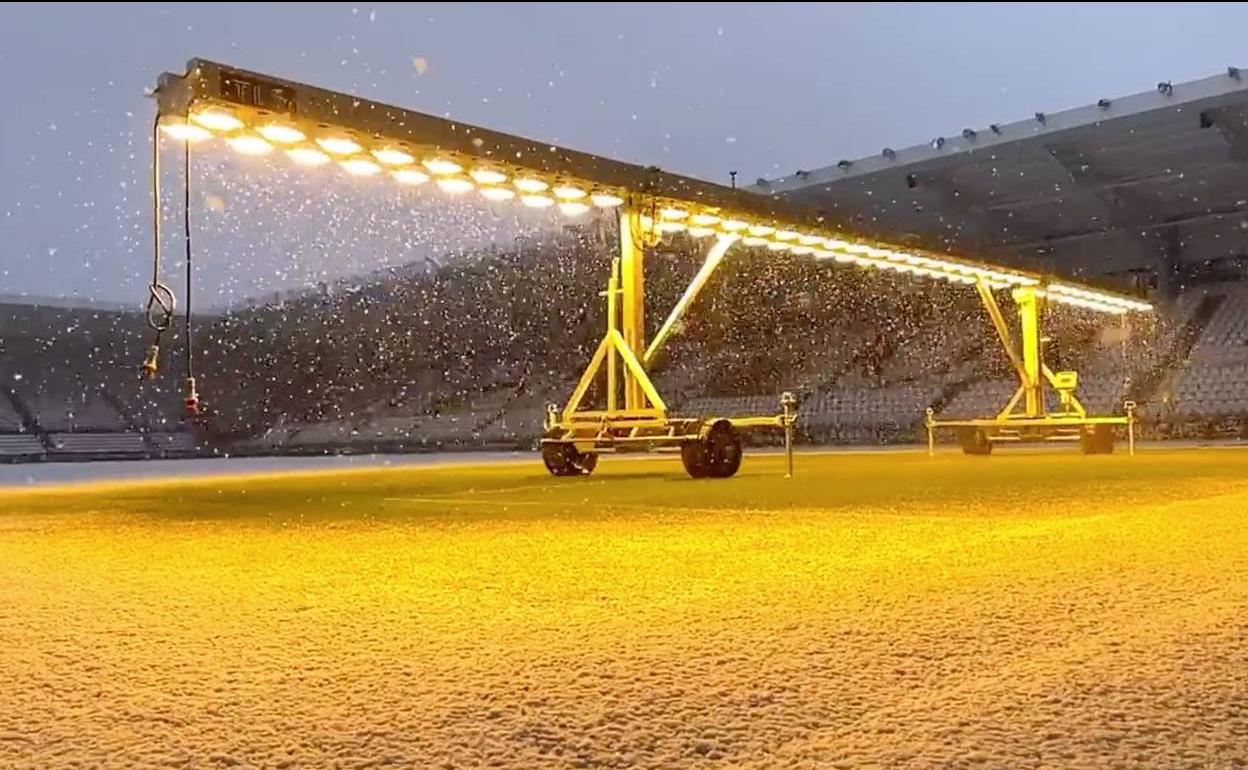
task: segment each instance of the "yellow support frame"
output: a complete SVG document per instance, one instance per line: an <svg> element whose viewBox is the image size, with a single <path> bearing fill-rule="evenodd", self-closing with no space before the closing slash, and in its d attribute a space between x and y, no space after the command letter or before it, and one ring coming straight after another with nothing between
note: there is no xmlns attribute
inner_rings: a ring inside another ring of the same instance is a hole
<svg viewBox="0 0 1248 770"><path fill-rule="evenodd" d="M1124 425L1128 427L1131 453L1134 454L1134 403L1127 402L1127 415L1089 416L1085 407L1074 394L1070 393L1066 409L1051 412L1046 401L1045 384L1058 391L1057 375L1044 363L1041 342L1043 314L1042 304L1047 294L1044 286L1018 286L1010 289L1019 317L1020 338L1016 341L990 284L980 278L975 286L1004 351L1019 380L1019 386L1006 404L994 417L966 420L936 420L930 408L925 418L930 450L934 445L933 432L939 428L963 427L983 430L1000 440L1072 440L1080 438L1078 431L1097 425Z"/></svg>
<svg viewBox="0 0 1248 770"><path fill-rule="evenodd" d="M645 344L645 297L644 279L645 245L640 216L634 208L630 206L619 211L619 277L622 312L619 334L624 344L618 348L622 358L638 360L633 351L643 351ZM658 396L643 369L638 365L624 369L623 384L626 410L642 410L645 396Z"/></svg>
<svg viewBox="0 0 1248 770"><path fill-rule="evenodd" d="M594 451L596 442L606 441L613 445L645 444L659 446L679 443L698 436L706 426L721 418L738 428L791 427L796 420L796 412L790 409L788 414L717 417L673 417L648 372L661 348L673 336L676 325L703 289L738 237L726 234L718 236L702 266L647 347L645 338L644 253L650 237L658 235L644 228L642 215L633 204L621 208L619 219L619 254L612 262L605 297L606 315L605 332L562 410L551 412L546 426L561 434L560 440L573 442L583 451ZM605 409L583 409L585 399L595 381L605 384Z"/></svg>
<svg viewBox="0 0 1248 770"><path fill-rule="evenodd" d="M564 410L548 408L544 443L575 443L579 449L607 448L615 442L687 443L710 425L726 421L735 427L792 426L797 414L792 403L778 416L672 418L647 373L676 324L708 280L740 230L749 229L758 245L869 267L962 283L977 280L1023 385L996 420L1083 420L1085 424L1122 418L1090 418L1075 399L1061 416L1045 412L1043 380L1056 387L1055 378L1039 357L1037 298L1112 314L1151 310L1149 304L1129 295L953 255L879 241L842 231L820 211L774 196L765 196L575 151L317 87L196 58L180 73L163 73L155 90L158 126L175 139L225 137L276 121L314 140L327 131L353 138L361 156L398 145L413 153L412 161L449 163L468 172L487 170L499 181L531 177L543 187L573 187L603 209L620 203L620 250L607 291L607 330ZM648 347L645 340L644 250L650 238L684 229L685 217L703 231L720 237L699 273ZM988 288L1020 287L1024 309L1022 353L1017 352ZM596 412L579 408L600 370L606 368L606 408ZM224 112L235 120L230 126L212 125L201 120L210 112ZM165 287L154 274L152 291ZM154 213L159 214L160 197L153 195ZM150 354L147 368L155 368L155 356ZM460 179L470 189L477 179ZM483 191L495 183L482 181Z"/></svg>
<svg viewBox="0 0 1248 770"><path fill-rule="evenodd" d="M605 297L607 308L605 333L562 412L561 421L567 428L588 418L609 428L612 423L626 422L633 425L640 421L664 421L667 417L667 407L636 352L644 346L644 240L639 213L629 206L620 210L620 254L613 261ZM606 411L582 411L581 405L589 389L604 367L606 371ZM621 391L623 396L623 408L619 407Z"/></svg>

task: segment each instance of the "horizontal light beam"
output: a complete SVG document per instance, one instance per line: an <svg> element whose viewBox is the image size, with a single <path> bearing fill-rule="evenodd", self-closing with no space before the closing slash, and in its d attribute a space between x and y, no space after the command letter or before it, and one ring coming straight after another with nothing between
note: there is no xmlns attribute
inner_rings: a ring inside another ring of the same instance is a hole
<svg viewBox="0 0 1248 770"><path fill-rule="evenodd" d="M464 192L479 184L483 195L492 200L512 199L503 187L519 193L513 197L526 206L541 208L558 206L571 217L582 214L581 198L600 208L630 205L652 217L655 234L738 235L745 245L824 258L916 276L964 284L982 282L994 288L1023 286L1044 287L1051 301L1109 312L1146 311L1152 306L1136 298L1027 271L857 237L837 230L822 214L793 203L509 135L344 94L195 59L184 75L164 75L156 91L161 117L177 118L232 141L240 151L266 151L253 131L294 151L306 137L355 173L374 174L375 160L387 165L422 169L419 176L396 178L411 184L433 177L447 192Z"/></svg>

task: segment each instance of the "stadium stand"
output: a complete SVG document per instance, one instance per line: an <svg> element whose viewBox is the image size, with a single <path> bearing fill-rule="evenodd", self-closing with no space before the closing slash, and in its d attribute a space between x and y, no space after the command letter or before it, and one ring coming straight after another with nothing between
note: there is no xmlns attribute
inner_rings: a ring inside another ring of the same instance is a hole
<svg viewBox="0 0 1248 770"><path fill-rule="evenodd" d="M152 456L163 458L173 458L194 456L200 453L194 434L188 431L181 431L172 433L160 432L148 434L149 452Z"/></svg>
<svg viewBox="0 0 1248 770"><path fill-rule="evenodd" d="M25 397L38 424L46 431L80 432L95 431L115 432L125 430L124 420L102 396L98 390L83 382L72 382L68 388L49 391L40 391Z"/></svg>
<svg viewBox="0 0 1248 770"><path fill-rule="evenodd" d="M1208 314L1203 331L1194 341L1185 360L1175 373L1168 389L1167 400L1173 416L1189 423L1203 424L1206 432L1218 433L1243 422L1248 413L1248 285L1222 284L1205 287L1200 300Z"/></svg>
<svg viewBox="0 0 1248 770"><path fill-rule="evenodd" d="M38 437L30 434L16 433L12 434L0 434L0 462L15 462L44 459L46 456L45 447Z"/></svg>
<svg viewBox="0 0 1248 770"><path fill-rule="evenodd" d="M6 387L0 386L0 462L18 462L45 459L45 448L39 436L28 428L28 419L18 410L16 396ZM6 378L0 372L0 378L11 380L11 375Z"/></svg>
<svg viewBox="0 0 1248 770"><path fill-rule="evenodd" d="M20 413L15 409L11 400L7 393L0 391L0 433L19 433L24 431L24 421Z"/></svg>
<svg viewBox="0 0 1248 770"><path fill-rule="evenodd" d="M168 371L157 383L140 383L135 364L142 358L144 322L138 313L119 308L53 300L0 303L0 407L0 458L64 460L125 459L198 454L194 438L182 422L176 374ZM152 428L167 428L159 437ZM162 406L154 403L165 395Z"/></svg>
<svg viewBox="0 0 1248 770"><path fill-rule="evenodd" d="M107 433L49 433L48 438L48 457L87 457L93 459L139 459L147 456L147 447L142 434L130 432L111 432Z"/></svg>
<svg viewBox="0 0 1248 770"><path fill-rule="evenodd" d="M537 283L550 275L535 277L524 259L540 260L541 245L498 268L449 268L386 289L290 299L279 308L256 308L208 320L215 364L202 366L204 382L213 390L209 417L191 431L181 414L179 372L168 372L154 384L136 381L132 366L141 359L142 340L122 327L143 328L135 313L104 319L94 339L117 338L86 351L77 342L46 335L22 360L22 376L0 401L0 458L13 459L191 456L205 452L302 453L369 451L434 451L446 448L501 447L531 448L541 433L545 407L566 398L579 363L594 338L600 321L588 312L578 326L552 331L542 326ZM713 285L676 340L659 377L679 413L773 413L784 390L799 392L803 439L822 443L915 441L928 406L945 418L994 414L1014 391L1014 380L972 296L943 295L939 286L897 295L887 303L860 299L897 288L869 283L891 279L828 268L802 275L802 282L780 281L772 268L745 259L726 265L724 279ZM1123 330L1118 321L1066 308L1055 311L1047 351L1055 367L1072 366L1080 370L1082 398L1090 408L1118 412L1124 398L1135 396L1164 435L1238 435L1248 414L1248 283L1215 283L1184 291L1160 322ZM442 304L414 306L409 299L437 291L477 295L485 282L510 294L530 292L533 318L488 307L480 325ZM488 324L498 324L525 354L503 363L509 351L485 345L457 351L455 328L468 326L467 340ZM429 334L418 355L402 350L407 328L396 320L406 312ZM591 296L590 270L582 270L585 285L572 290ZM587 258L566 244L563 260ZM564 343L542 345L543 337L562 333ZM370 321L343 321L340 310Z"/></svg>

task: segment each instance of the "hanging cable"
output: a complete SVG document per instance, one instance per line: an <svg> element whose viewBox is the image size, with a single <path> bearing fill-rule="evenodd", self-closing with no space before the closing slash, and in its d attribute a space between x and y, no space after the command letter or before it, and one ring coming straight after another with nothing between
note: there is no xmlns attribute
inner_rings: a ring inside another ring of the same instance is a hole
<svg viewBox="0 0 1248 770"><path fill-rule="evenodd" d="M184 144L184 184L183 217L185 256L185 333L186 339L185 346L186 382L185 403L186 415L191 416L199 415L200 405L194 372L194 357L192 311L193 275L190 204L191 194L190 188L191 174L190 142Z"/></svg>
<svg viewBox="0 0 1248 770"><path fill-rule="evenodd" d="M629 233L634 243L642 247L653 248L661 241L661 233L658 228L658 203L653 198L640 203L643 216L647 216L651 219L652 227L648 230L641 226L638 218L636 225L630 217ZM650 207L647 212L646 206Z"/></svg>
<svg viewBox="0 0 1248 770"><path fill-rule="evenodd" d="M152 276L145 313L147 326L153 331L153 340L146 353L142 368L148 379L155 378L158 372L160 349L164 334L172 325L176 304L176 300L172 290L160 280L161 229L159 114L153 122L152 143L152 206L153 260Z"/></svg>

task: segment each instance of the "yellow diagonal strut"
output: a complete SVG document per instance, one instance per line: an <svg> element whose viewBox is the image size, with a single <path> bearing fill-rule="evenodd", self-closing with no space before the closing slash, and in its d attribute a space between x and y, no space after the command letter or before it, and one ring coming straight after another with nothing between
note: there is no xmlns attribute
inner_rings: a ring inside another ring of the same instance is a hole
<svg viewBox="0 0 1248 770"><path fill-rule="evenodd" d="M730 234L719 235L709 252L702 266L671 311L646 350L643 362L648 367L653 365L658 352L673 332L675 326L709 280L733 243L737 240L737 236Z"/></svg>
<svg viewBox="0 0 1248 770"><path fill-rule="evenodd" d="M1023 362L1020 357L1015 342L999 306L990 287L981 279L976 281L975 286L981 298L1002 344L1004 351L1009 359L1021 382L1026 383L1026 374Z"/></svg>
<svg viewBox="0 0 1248 770"><path fill-rule="evenodd" d="M1043 389L1040 338L1039 299L1034 287L1016 287L1012 292L1019 313L1021 340L1016 344L991 288L981 279L975 284L1008 358L1020 381L1020 387L1003 410L997 416L1002 419L1012 415L1020 400L1024 405L1024 416L1033 418L1043 416L1045 412Z"/></svg>

